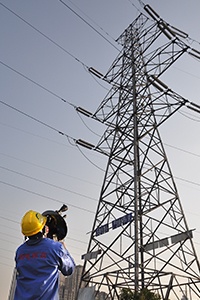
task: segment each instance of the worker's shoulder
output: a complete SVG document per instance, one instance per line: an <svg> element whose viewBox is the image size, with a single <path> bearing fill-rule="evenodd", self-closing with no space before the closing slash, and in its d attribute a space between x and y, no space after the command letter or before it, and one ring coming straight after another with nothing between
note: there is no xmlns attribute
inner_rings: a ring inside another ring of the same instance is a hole
<svg viewBox="0 0 200 300"><path fill-rule="evenodd" d="M62 244L57 241L55 241L49 238L43 238L42 240L42 244L43 243L49 246L57 248L61 248L62 246Z"/></svg>

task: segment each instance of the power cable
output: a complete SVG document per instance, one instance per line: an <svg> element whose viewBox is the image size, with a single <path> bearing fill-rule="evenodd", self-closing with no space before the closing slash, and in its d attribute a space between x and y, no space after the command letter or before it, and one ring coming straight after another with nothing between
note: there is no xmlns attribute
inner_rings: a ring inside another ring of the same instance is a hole
<svg viewBox="0 0 200 300"><path fill-rule="evenodd" d="M66 137L67 137L68 140L70 144L72 144L72 145L77 147L82 154L83 155L87 158L88 162L89 161L95 166L99 169L104 172L104 170L103 170L99 167L90 161L83 153L80 149L77 144L75 144L70 143L71 139L74 143L76 140L65 133L60 131L54 127L51 126L46 123L43 123L45 122L38 120L40 119L37 119L26 113L12 106L1 100L0 99L0 103L16 111L21 114L22 114L31 119L45 126L50 129L55 131L60 134Z"/></svg>
<svg viewBox="0 0 200 300"><path fill-rule="evenodd" d="M87 242L82 241L79 239L78 239L67 237L68 240L70 240L84 244L87 244ZM14 221L13 219L7 218L0 216L0 218L1 218L8 221L16 223L19 225L20 225L20 222ZM16 237L13 235L9 235L6 233L0 232L0 234L5 234L7 236ZM6 252L6 249L0 248L0 250L5 250ZM11 252L13 251L9 250L7 251ZM78 249L77 247L73 247L76 248ZM81 251L82 249L79 248ZM14 228L9 228L12 229Z"/></svg>
<svg viewBox="0 0 200 300"><path fill-rule="evenodd" d="M49 90L45 88L41 85L32 80L26 76L19 72L7 65L2 62L0 62L4 65L8 67L12 70L16 72L20 75L27 79L31 80L34 83L43 88L47 91L51 93L55 96L56 96L63 101L66 102L66 100L65 100ZM3 6L13 13L18 17L21 19L30 26L36 30L41 34L47 38L48 38L47 36L42 33L42 32L38 30L33 26L29 23L27 22L22 18L9 9L4 5L1 3L2 7ZM41 123L42 124L49 127L49 128L53 129L57 131L56 129L51 127L44 123L40 121ZM62 0L61 2L69 8ZM49 39L51 42L55 42L53 40ZM36 120L34 117L33 119L36 121ZM76 12L72 10L74 13ZM58 132L62 134L64 133ZM27 114L24 115L28 116ZM67 136L68 138L70 137L68 136ZM141 0L140 2L142 3ZM78 16L80 17L79 14ZM56 42L55 44L57 45Z"/></svg>
<svg viewBox="0 0 200 300"><path fill-rule="evenodd" d="M188 119L189 119L196 122L200 122L200 119L195 119L193 114L192 116L194 117L192 117L188 115L192 115L186 112L177 111L180 113L178 114L180 114Z"/></svg>
<svg viewBox="0 0 200 300"><path fill-rule="evenodd" d="M92 29L104 39L118 51L121 51L112 43L103 35L95 28L81 16L74 10L68 5L63 1L61 0L59 0L64 6L72 12L78 17Z"/></svg>
<svg viewBox="0 0 200 300"><path fill-rule="evenodd" d="M13 265L6 264L5 262L0 262L1 265L5 265L7 267L13 268Z"/></svg>
<svg viewBox="0 0 200 300"><path fill-rule="evenodd" d="M200 77L189 72L181 69L177 67L173 66L173 68L179 71L181 71L181 72L191 76L192 77L196 78L196 79L200 80Z"/></svg>
<svg viewBox="0 0 200 300"><path fill-rule="evenodd" d="M100 24L98 24L89 16L82 11L84 10L79 9L81 8L74 4L71 0L68 0L68 2L69 2L81 11L82 13L83 14L97 26L109 37L115 42L115 39L106 31L100 26L98 25Z"/></svg>
<svg viewBox="0 0 200 300"><path fill-rule="evenodd" d="M5 221L3 225L3 227L5 231L5 227L9 229L10 230L14 230L14 231L19 233L19 229L15 228L5 225ZM70 240L76 241L82 243L86 243L84 242L80 240L81 239L77 240L73 238L68 237L69 241ZM7 221L15 222L14 220L9 218L6 218ZM1 216L0 215L0 219L1 219L5 220L5 218ZM7 235L6 233L0 232L0 234L4 234ZM20 224L20 222L16 222L19 226ZM0 250L5 250L2 248L0 248ZM80 230L78 232L80 235ZM8 251L12 252L11 250ZM74 234L73 235L74 237Z"/></svg>
<svg viewBox="0 0 200 300"><path fill-rule="evenodd" d="M84 197L93 201L97 201L96 199L86 195L78 193L74 191L61 187L51 183L49 183L45 181L39 179L22 173L2 166L0 166L1 169L11 172L16 174L30 179L47 185L66 191L70 193L72 193L79 196ZM200 156L200 155L193 153L177 147L169 145L170 144L165 144L165 145L170 147L176 150L178 150L186 153L187 154L193 155L199 158ZM198 186L200 186L200 183L197 183L193 181L182 178L175 176L175 178L181 181L182 181ZM90 163L96 167L100 168L99 167L95 165L89 160ZM102 168L101 171L104 171Z"/></svg>
<svg viewBox="0 0 200 300"><path fill-rule="evenodd" d="M140 5L144 7L145 5L145 4L142 0L138 0L138 1L140 4Z"/></svg>
<svg viewBox="0 0 200 300"><path fill-rule="evenodd" d="M164 145L179 151L181 151L187 154L194 155L192 156L200 157L200 155L192 152L175 146L165 143L164 144ZM48 141L57 143L62 145L67 146L67 145L60 143L57 142L46 138L41 136L36 135L26 131L16 128L11 126L11 128L13 128L32 135L43 139L47 139ZM22 161L26 163L28 163L41 168L45 168L44 167L37 165L31 163L11 156L12 159L14 159ZM81 116L82 115L77 112L83 122L83 123L89 130L95 134L95 132L88 127L85 123L81 117ZM67 176L72 176L63 173L57 172L51 169L47 168L44 169L48 169L46 170L51 171ZM198 121L199 122L200 120L196 120L192 118L190 118L186 115L183 114L184 116L189 118L190 119L194 121ZM6 154L6 155L7 157L11 157L10 156ZM79 149L81 148L77 147L79 151L81 150ZM1 155L5 155L5 154L1 153L0 153ZM88 161L91 163L93 163L90 160ZM179 110L178 112L182 114ZM8 125L4 124L2 124L6 126ZM73 193L73 191L68 191L71 192ZM96 164L95 167L97 167ZM92 183L90 182L89 182L90 184ZM188 112L187 114L189 114ZM77 179L76 177L75 179Z"/></svg>
<svg viewBox="0 0 200 300"><path fill-rule="evenodd" d="M1 64L22 77L32 83L49 93L57 98L63 102L68 104L74 107L76 106L71 102L68 101L62 97L52 91L29 77L20 72L14 68L10 66L2 61L0 61L0 65ZM90 70L94 68L88 68L88 70L87 70L92 77L100 86L107 90L109 90L108 89L99 83L95 78L95 73ZM100 80L100 77L99 78Z"/></svg>
<svg viewBox="0 0 200 300"><path fill-rule="evenodd" d="M196 183L192 181L178 177L175 177L175 178L188 183L198 186L200 186L200 183Z"/></svg>
<svg viewBox="0 0 200 300"><path fill-rule="evenodd" d="M0 183L11 187L17 189L30 193L34 195L48 199L53 201L56 202L63 204L63 201L57 199L44 195L41 194L30 190L28 189L23 188L18 186L4 181L0 181ZM90 210L83 208L80 207L72 204L67 204L67 205L83 211L88 212L94 214L94 212Z"/></svg>
<svg viewBox="0 0 200 300"><path fill-rule="evenodd" d="M68 144L59 142L55 140L48 138L44 136L39 135L29 131L19 128L15 126L11 126L10 124L6 124L2 122L0 122L0 125L13 129L17 131L19 131L23 133L27 134L40 139L45 140L49 142L53 143L66 147L71 147Z"/></svg>
<svg viewBox="0 0 200 300"><path fill-rule="evenodd" d="M93 78L96 78L92 75L95 75L98 77L95 69L93 74L92 70L89 67L74 56L55 42L50 38L44 34L39 30L32 25L24 19L10 9L6 6L4 4L0 3L2 6L19 18L28 25L39 33L50 41L57 46L63 50L68 54L70 54L73 58L79 62L85 67L86 67L88 72L91 74ZM23 77L28 80L55 96L61 100L68 103L69 104L74 105L53 92L43 86L35 81L31 79L27 76L25 75L13 68L3 62L1 62L2 64ZM137 0L141 3L140 4L144 6L144 2ZM60 0L59 1L61 2L68 7L67 4ZM106 89L104 86L103 86L97 81L102 87ZM99 79L103 79L100 75ZM181 71L185 72L182 70L181 70Z"/></svg>
<svg viewBox="0 0 200 300"><path fill-rule="evenodd" d="M19 222L15 221L12 219L1 216L0 217L0 218L4 220L13 222L14 223L19 224Z"/></svg>
<svg viewBox="0 0 200 300"><path fill-rule="evenodd" d="M1 103L9 107L10 108L11 108L24 115L34 120L35 121L36 121L49 128L59 133L59 134L67 136L68 138L74 141L75 141L75 139L64 133L49 125L31 116L26 113L25 113L20 110L19 110L12 106L0 100L0 104ZM79 150L86 159L94 166L100 170L104 172L104 170L92 162L89 158L85 156L78 145L77 146ZM185 151L186 153L188 152L186 151ZM181 180L180 177L179 179ZM36 180L38 179L33 179ZM44 181L43 183L45 183ZM47 182L46 184L48 184ZM194 182L193 184L195 184ZM198 185L197 183L196 185ZM86 195L85 197L87 197ZM180 148L179 149L180 151Z"/></svg>
<svg viewBox="0 0 200 300"><path fill-rule="evenodd" d="M0 99L0 103L10 108L27 117L33 120L50 129L62 135L67 137L69 139L74 140L76 140L65 133L59 130L54 127L53 127L42 121L26 113L21 110L20 110L13 106L1 100Z"/></svg>
<svg viewBox="0 0 200 300"><path fill-rule="evenodd" d="M87 242L82 241L79 239L78 239L67 237L68 240L70 240L84 244L87 244ZM20 222L15 222L13 219L5 218L1 216L0 217L0 218L5 219L8 221L18 223L16 224L20 225ZM0 232L0 234L1 234L12 237L19 239L19 238L13 235L10 235L6 233ZM6 252L6 249L0 248L0 250L5 250ZM9 250L7 251L11 252L13 251ZM77 247L73 247L75 248L79 249Z"/></svg>
<svg viewBox="0 0 200 300"><path fill-rule="evenodd" d="M0 103L16 111L21 114L22 114L31 119L45 126L50 129L55 131L60 134L67 137L69 142L72 140L73 142L77 141L75 139L63 132L62 132L54 127L53 127L42 121L41 121L38 119L18 109L12 106L1 100L0 99ZM102 171L104 172L104 170L103 170L99 167L93 163L89 159L90 158L87 158L80 149L77 144L72 144L72 145L77 147L84 157L86 157L88 161L90 161L91 163L92 164Z"/></svg>
<svg viewBox="0 0 200 300"><path fill-rule="evenodd" d="M130 3L131 3L132 6L140 13L141 13L140 9L138 8L137 7L131 0L126 0ZM140 4L142 6L140 1L138 0L138 1Z"/></svg>
<svg viewBox="0 0 200 300"><path fill-rule="evenodd" d="M21 20L22 21L44 37L49 41L62 50L67 54L77 61L79 63L81 63L84 68L93 78L99 85L105 89L107 89L101 84L100 84L98 80L93 75L89 70L90 68L83 62L67 50L52 39L34 26L19 15L2 3L0 3L0 5L1 5L11 13ZM52 92L41 86L43 85L38 84L26 76L19 72L13 69L11 70L18 72L18 74L29 80L33 83L34 83L50 92ZM62 101L67 102L62 98L58 96ZM55 95L54 92L53 95ZM6 64L5 65L6 67Z"/></svg>
<svg viewBox="0 0 200 300"><path fill-rule="evenodd" d="M83 119L80 113L77 111L77 113L82 122L88 130L94 134L95 135L99 137L101 137L101 135L100 135L95 132L93 132L95 131L91 129L86 123Z"/></svg>
<svg viewBox="0 0 200 300"><path fill-rule="evenodd" d="M0 167L3 170L5 170L13 173L27 178L44 184L58 189L63 190L67 192L72 193L79 196L89 199L96 202L97 200L89 196L82 194L79 193L62 187L56 185L39 179L22 173L17 171L12 170L8 168L1 166Z"/></svg>
<svg viewBox="0 0 200 300"><path fill-rule="evenodd" d="M1 5L11 13L21 20L22 21L27 25L29 26L44 37L49 41L62 50L69 55L78 62L81 63L84 68L95 80L99 85L105 89L107 89L102 85L100 84L89 70L90 68L83 62L67 50L52 39L34 26L19 15L5 5L6 4L0 3L0 5ZM23 76L24 78L28 79L39 86L45 89L45 88L35 82L22 74L23 73L18 72L18 74ZM59 98L65 102L65 100L64 99L59 97ZM119 49L116 50L120 51ZM110 43L108 40L107 41ZM49 91L48 89L47 91ZM13 70L14 72L14 69Z"/></svg>
<svg viewBox="0 0 200 300"><path fill-rule="evenodd" d="M181 148L164 143L165 146L169 147L174 149L185 153L191 155L195 156L199 158L200 156L200 155L187 150L185 150ZM20 175L26 177L30 178L34 180L36 180L40 182L43 182L39 179L33 178L32 177L9 169L4 167L0 166L0 168L3 168L9 171ZM82 196L92 200L96 200L95 199L88 196L83 195L67 189L60 187L56 186L55 187L66 190L67 192L77 194L80 196ZM185 181L192 184L196 185L200 185L199 184L188 180L176 177L174 178L176 178L179 180ZM90 163L94 165L95 167L99 167L97 166L88 159ZM82 153L83 156L87 158L82 152L79 148L78 150ZM52 184L45 182L42 183L44 183L53 186ZM23 160L23 162L28 163L30 164L31 163ZM56 172L55 171L48 168L47 168L48 170L52 171ZM62 175L69 176L69 175L61 173ZM18 160L20 159L14 158L16 157L12 157L10 158L13 158ZM38 167L43 168L45 167L43 167L36 165ZM25 132L29 134L31 133L27 132ZM0 153L0 154L4 155L5 154ZM9 155L5 155L7 156L10 157L10 156ZM102 169L99 170L103 171ZM92 184L91 181L90 184ZM43 138L42 136L41 138ZM34 163L33 165L35 165ZM58 173L57 171L56 173Z"/></svg>
<svg viewBox="0 0 200 300"><path fill-rule="evenodd" d="M70 141L70 139L74 141L75 141L75 139L64 133L51 126L47 124L42 121L39 120L34 117L30 116L29 114L25 113L18 109L8 104L3 101L0 100L0 104L1 103L18 112L32 119L37 122L38 122L43 125L57 132L62 135L66 136ZM78 146L77 144L77 146L79 150L89 162L102 171L105 171L98 166L89 160L89 158L85 156ZM189 103L192 104L195 106L197 105L193 103Z"/></svg>
<svg viewBox="0 0 200 300"><path fill-rule="evenodd" d="M10 238L20 239L14 235L9 234L6 232L0 232L0 235L6 235L6 237L12 237Z"/></svg>
<svg viewBox="0 0 200 300"><path fill-rule="evenodd" d="M81 179L76 177L74 177L65 173L56 171L56 170L51 169L37 164L32 163L28 161L20 159L10 155L3 153L0 152L0 155L2 155L6 157L11 158L24 163L40 168L47 170L51 172L55 172L54 173L69 177L74 178L72 179L80 180L84 182L98 186L100 186L96 184L91 182L90 182L86 180Z"/></svg>
<svg viewBox="0 0 200 300"><path fill-rule="evenodd" d="M40 84L36 82L20 72L13 68L1 61L0 62L1 64L13 71L24 78L35 84L46 91L50 93L64 102L69 104L75 107L75 105L68 101L62 98L53 92L46 88ZM38 122L58 132L58 130L34 118L29 116L29 117ZM15 108L14 108L2 101L0 101L1 103L6 105L11 108L15 109L17 111L23 113ZM194 110L194 108L193 108L186 106L189 108ZM67 138L71 138L69 136L65 134L64 135L68 136L67 137ZM196 112L200 113L200 111L195 110ZM23 114L27 116L29 115L25 113L24 113ZM63 134L63 133L59 131L60 134ZM191 102L190 104L192 104Z"/></svg>
<svg viewBox="0 0 200 300"><path fill-rule="evenodd" d="M103 172L105 172L105 170L101 168L97 165L92 162L83 152L79 146L77 145L78 148L80 152L86 159L88 161L94 166L98 169Z"/></svg>
<svg viewBox="0 0 200 300"><path fill-rule="evenodd" d="M0 249L1 250L3 250L4 251L13 253L13 251L9 249L1 248Z"/></svg>
<svg viewBox="0 0 200 300"><path fill-rule="evenodd" d="M87 67L87 68L89 67L85 65L87 64L85 64L80 60L76 57L63 47L57 43L52 39L41 31L34 26L19 15L2 3L0 3L0 5L1 5L11 13L21 20L22 21L33 29L48 40L49 41L62 50L69 55L78 62L82 64L82 65Z"/></svg>
<svg viewBox="0 0 200 300"><path fill-rule="evenodd" d="M72 104L66 100L58 95L58 94L55 93L45 87L32 79L20 72L15 69L2 61L0 61L0 65L1 64L14 72L27 80L39 87L46 91L52 95L59 99L63 102L70 104Z"/></svg>
<svg viewBox="0 0 200 300"><path fill-rule="evenodd" d="M197 157L200 158L200 155L187 150L185 150L181 148L167 144L168 143L165 143L163 144L174 149L184 152L184 153L192 155Z"/></svg>

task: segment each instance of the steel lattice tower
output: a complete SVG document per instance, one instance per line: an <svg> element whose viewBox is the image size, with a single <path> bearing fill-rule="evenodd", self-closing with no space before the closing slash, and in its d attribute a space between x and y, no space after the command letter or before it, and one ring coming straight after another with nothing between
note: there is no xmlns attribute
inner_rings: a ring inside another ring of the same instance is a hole
<svg viewBox="0 0 200 300"><path fill-rule="evenodd" d="M160 79L161 75L181 56L186 52L199 58L196 50L190 48L185 42L188 35L164 22L148 4L145 8L147 15L141 14L123 33L117 40L122 46L122 50L103 79L111 84L111 89L95 113L91 114L79 107L77 110L106 125L106 130L96 147L79 140L77 142L108 156L108 160L92 231L87 252L84 256L85 260L81 282L89 286L95 286L96 291L104 291L107 295L105 299L119 299L120 289L124 287L135 291L139 291L144 288L158 292L163 300L170 299L180 299L187 289L187 298L196 300L200 298L200 267L192 240L193 232L188 227L174 180L158 129L160 125L184 105L190 108L194 105L170 89ZM95 70L90 70L101 78L100 73Z"/></svg>

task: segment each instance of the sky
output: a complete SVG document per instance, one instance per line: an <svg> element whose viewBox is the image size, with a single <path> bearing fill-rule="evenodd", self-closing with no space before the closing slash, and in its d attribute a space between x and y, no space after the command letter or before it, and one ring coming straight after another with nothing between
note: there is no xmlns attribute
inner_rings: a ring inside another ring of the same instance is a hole
<svg viewBox="0 0 200 300"><path fill-rule="evenodd" d="M21 219L26 211L32 209L42 213L46 210L58 210L63 203L68 205L67 217L68 233L66 239L67 246L77 264L82 264L81 255L86 252L89 235L93 223L107 160L96 152L75 146L75 139L83 139L96 145L105 128L93 120L78 116L75 106L80 106L92 112L96 110L110 88L108 84L91 75L88 71L88 67L92 67L104 74L109 68L121 49L115 41L143 9L143 4L148 4L168 23L187 33L189 37L188 42L192 48L200 51L199 15L200 5L199 0L138 1L134 0L62 0L36 0L32 1L20 0L1 0L0 5L0 85L1 89L0 106L0 194L0 299L7 299L14 266L15 249L23 242L20 226ZM184 107L160 127L161 136L176 184L189 228L194 230L194 244L200 258L200 201L200 178L199 174L200 164L200 115ZM165 83L185 98L200 105L200 76L199 71L200 61L186 54L164 75Z"/></svg>

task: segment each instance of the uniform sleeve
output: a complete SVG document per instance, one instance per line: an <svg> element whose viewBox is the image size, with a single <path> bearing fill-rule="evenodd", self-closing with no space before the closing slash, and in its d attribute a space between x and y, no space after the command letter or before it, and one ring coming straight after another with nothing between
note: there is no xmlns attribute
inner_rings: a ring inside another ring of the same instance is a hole
<svg viewBox="0 0 200 300"><path fill-rule="evenodd" d="M60 260L60 265L59 269L64 276L68 276L72 274L75 268L75 263L69 252L62 246L64 245L61 245Z"/></svg>

